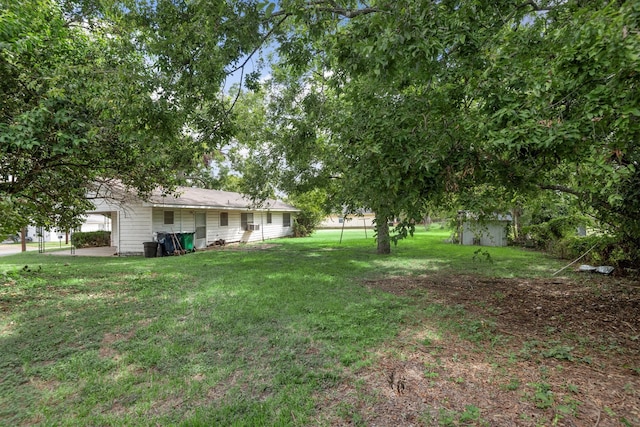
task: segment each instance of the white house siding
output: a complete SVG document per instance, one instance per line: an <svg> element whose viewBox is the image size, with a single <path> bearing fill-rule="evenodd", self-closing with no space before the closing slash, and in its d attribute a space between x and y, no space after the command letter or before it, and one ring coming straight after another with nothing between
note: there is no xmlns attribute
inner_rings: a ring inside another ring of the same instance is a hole
<svg viewBox="0 0 640 427"><path fill-rule="evenodd" d="M188 233L195 232L195 214L196 210L192 209L162 208L153 208L153 233L163 232L164 233ZM165 211L172 211L174 218L173 224L164 224L164 215Z"/></svg>
<svg viewBox="0 0 640 427"><path fill-rule="evenodd" d="M118 254L122 256L137 255L143 255L144 251L143 242L148 242L153 240L152 223L152 208L147 206L143 206L142 203L130 203L126 209L119 212L119 237Z"/></svg>
<svg viewBox="0 0 640 427"><path fill-rule="evenodd" d="M207 243L210 244L218 240L224 240L227 242L236 242L240 241L244 232L240 227L241 221L241 212L237 211L221 211L213 210L207 216ZM226 212L228 215L228 225L224 226L220 225L220 212Z"/></svg>
<svg viewBox="0 0 640 427"><path fill-rule="evenodd" d="M271 212L272 223L267 224L267 211L252 211L236 208L222 209L204 206L156 205L136 199L127 201L126 206L103 199L94 200L95 208L91 213L105 213L111 215L112 243L119 255L123 256L144 254L144 242L152 241L157 239L157 234L162 232L189 233L195 232L196 213L206 212L206 240L207 245L213 244L216 240L223 239L227 242L252 242L288 236L292 234L295 210L289 212L291 226L283 227L283 211ZM253 223L261 225L259 230L247 231L241 228L241 213L253 213ZM166 211L173 211L173 224L164 224ZM220 225L220 215L224 211L228 216L228 223L225 227Z"/></svg>
<svg viewBox="0 0 640 427"><path fill-rule="evenodd" d="M290 214L290 226L286 227L283 226L283 213L272 213L272 224L267 225L265 228L265 239L285 237L293 235L293 225L295 218L295 214ZM266 213L264 220L266 225Z"/></svg>
<svg viewBox="0 0 640 427"><path fill-rule="evenodd" d="M222 211L210 211L207 217L207 241L209 245L217 240L222 239L229 243L234 242L251 242L289 236L292 232L292 227L282 227L283 213L272 212L272 224L267 224L267 212L243 211L224 211L228 213L228 226L220 226L220 214ZM253 223L260 225L260 230L246 231L241 228L241 214L242 212L253 213ZM293 214L290 221L293 223Z"/></svg>

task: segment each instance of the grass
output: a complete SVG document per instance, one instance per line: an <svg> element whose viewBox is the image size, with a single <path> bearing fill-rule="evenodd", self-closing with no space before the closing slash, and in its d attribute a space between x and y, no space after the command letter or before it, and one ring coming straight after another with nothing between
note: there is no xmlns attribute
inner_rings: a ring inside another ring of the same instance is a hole
<svg viewBox="0 0 640 427"><path fill-rule="evenodd" d="M442 243L450 234L445 230L422 231L395 247L391 256L378 256L370 233L346 231L339 245L340 231L320 232L309 238L271 241L278 244L266 249L198 252L182 257L154 258L91 258L45 255L32 252L0 258L0 424L5 425L259 425L307 425L315 419L315 395L340 383L346 369L357 369L372 363L371 349L396 336L417 308L407 299L361 286L362 279L441 272L451 272L504 277L549 275L560 264L538 253L508 248L487 248L490 257L473 255L477 248ZM361 423L356 412L346 403L338 409L356 424ZM470 340L486 333L483 325L469 325ZM465 414L439 414L445 418L477 417L476 411ZM448 315L458 315L460 308L450 307Z"/></svg>

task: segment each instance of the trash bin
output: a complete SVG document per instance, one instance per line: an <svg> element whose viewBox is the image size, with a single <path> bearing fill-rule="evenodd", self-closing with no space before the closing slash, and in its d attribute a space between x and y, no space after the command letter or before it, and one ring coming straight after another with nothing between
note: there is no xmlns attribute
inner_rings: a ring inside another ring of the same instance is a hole
<svg viewBox="0 0 640 427"><path fill-rule="evenodd" d="M158 244L157 242L143 242L144 248L144 256L147 258L156 257Z"/></svg>
<svg viewBox="0 0 640 427"><path fill-rule="evenodd" d="M157 256L158 257L162 257L167 255L166 251L165 250L165 243L166 233L158 232L156 238L158 243Z"/></svg>
<svg viewBox="0 0 640 427"><path fill-rule="evenodd" d="M176 233L167 233L163 235L162 241L160 241L163 248L163 256L171 255L175 255L179 253L179 248L177 247L179 243Z"/></svg>
<svg viewBox="0 0 640 427"><path fill-rule="evenodd" d="M194 234L196 233L181 233L179 236L180 245L181 245L183 250L187 252L193 252L194 250Z"/></svg>

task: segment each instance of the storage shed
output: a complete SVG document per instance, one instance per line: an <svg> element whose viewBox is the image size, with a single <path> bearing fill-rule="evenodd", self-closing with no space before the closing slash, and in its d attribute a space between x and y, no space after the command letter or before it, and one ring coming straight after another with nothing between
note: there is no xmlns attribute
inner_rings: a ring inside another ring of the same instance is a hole
<svg viewBox="0 0 640 427"><path fill-rule="evenodd" d="M458 231L459 243L463 245L496 246L507 246L509 229L512 220L511 215L494 214L484 218L465 211L458 211Z"/></svg>

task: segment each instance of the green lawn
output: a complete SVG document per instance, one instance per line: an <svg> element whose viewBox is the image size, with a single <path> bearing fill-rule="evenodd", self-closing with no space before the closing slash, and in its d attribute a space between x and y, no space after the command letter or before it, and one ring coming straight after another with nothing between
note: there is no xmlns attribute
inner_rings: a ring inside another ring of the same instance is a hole
<svg viewBox="0 0 640 427"><path fill-rule="evenodd" d="M443 242L450 235L446 230L420 231L414 237L400 243L390 256L377 256L371 232L346 230L340 245L340 231L322 231L309 238L269 241L267 247L242 246L165 258L86 258L28 253L0 258L0 425L308 425L315 415L315 395L339 384L346 372L373 363L371 350L397 334L415 309L409 300L362 286L362 280L388 276L451 272L504 277L549 275L563 264L537 253L510 248L463 247Z"/></svg>

